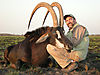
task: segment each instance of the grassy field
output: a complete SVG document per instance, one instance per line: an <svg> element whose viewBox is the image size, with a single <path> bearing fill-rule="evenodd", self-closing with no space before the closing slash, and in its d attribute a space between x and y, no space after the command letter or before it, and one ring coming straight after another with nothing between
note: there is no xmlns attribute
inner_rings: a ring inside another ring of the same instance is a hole
<svg viewBox="0 0 100 75"><path fill-rule="evenodd" d="M0 59L2 59L4 54L4 50L9 46L14 45L23 40L24 40L24 36L0 36L0 56L2 56L2 58Z"/></svg>
<svg viewBox="0 0 100 75"><path fill-rule="evenodd" d="M89 36L90 40L89 47L89 51L91 51L95 53L100 53L100 36L92 35L93 36Z"/></svg>
<svg viewBox="0 0 100 75"><path fill-rule="evenodd" d="M4 49L9 46L16 44L24 39L24 36L0 36L0 49Z"/></svg>
<svg viewBox="0 0 100 75"><path fill-rule="evenodd" d="M16 44L21 41L24 40L25 37L23 36L0 36L0 50L3 50L9 46ZM100 36L95 35L91 35L90 37L89 35L90 40L89 49L90 51L94 51L97 52L95 51L99 52L100 50Z"/></svg>
<svg viewBox="0 0 100 75"><path fill-rule="evenodd" d="M95 58L90 60L86 63L91 63L90 66L89 65L90 68L88 69L93 70L95 66L95 74L96 74L100 73L100 68L97 67L99 66L94 64L97 64L97 60L99 63L98 63L100 67L100 56L99 58L100 54L100 36L98 35L99 36L95 35L91 35L90 37L89 35L90 40L89 49L89 53L91 54L92 52L93 55L89 55L88 59L89 57L92 58L92 57ZM0 60L3 60L4 59L3 54L4 56L4 50L9 46L16 44L21 41L24 40L25 37L23 36L0 36ZM7 68L7 71L5 71L4 69L4 73L5 72L7 72L8 75L19 75L19 73L22 74L26 74L27 72L27 69L23 71L19 71L18 69L18 71L10 68L9 71ZM34 70L35 73L37 70L38 69L34 68L30 67L32 68L28 69L29 71L28 72L31 72L31 70ZM3 72L1 72L2 71L3 71L3 68L5 68L0 65L0 71L0 73L3 73ZM44 71L43 70L39 70L39 74L43 74ZM91 64L93 64L94 65L92 69L91 67ZM6 74L6 73L5 73L4 74Z"/></svg>

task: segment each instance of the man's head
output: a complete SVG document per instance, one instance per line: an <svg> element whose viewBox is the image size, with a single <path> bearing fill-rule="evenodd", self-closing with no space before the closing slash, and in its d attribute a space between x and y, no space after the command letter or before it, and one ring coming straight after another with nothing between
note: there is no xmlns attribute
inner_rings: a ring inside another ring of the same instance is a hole
<svg viewBox="0 0 100 75"><path fill-rule="evenodd" d="M75 26L73 25L77 23L75 17L71 14L67 15L66 16L65 14L64 19L66 23L70 30L71 29L73 28L71 27Z"/></svg>

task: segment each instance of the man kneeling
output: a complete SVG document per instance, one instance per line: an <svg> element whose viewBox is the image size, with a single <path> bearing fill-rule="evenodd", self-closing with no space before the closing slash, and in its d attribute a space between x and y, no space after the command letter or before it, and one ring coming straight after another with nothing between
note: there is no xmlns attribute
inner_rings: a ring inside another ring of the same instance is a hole
<svg viewBox="0 0 100 75"><path fill-rule="evenodd" d="M50 44L47 45L47 49L48 53L52 56L61 67L67 71L65 72L70 72L77 68L78 66L77 62L79 62L86 59L86 58L88 51L89 41L89 37L88 37L89 35L87 29L83 26L78 24L76 21L75 17L71 14L67 15L65 15L64 18L65 21L69 29L69 30L66 35L67 38L71 41L73 45L73 50L72 48L71 52L68 52L64 49L59 48L54 46Z"/></svg>

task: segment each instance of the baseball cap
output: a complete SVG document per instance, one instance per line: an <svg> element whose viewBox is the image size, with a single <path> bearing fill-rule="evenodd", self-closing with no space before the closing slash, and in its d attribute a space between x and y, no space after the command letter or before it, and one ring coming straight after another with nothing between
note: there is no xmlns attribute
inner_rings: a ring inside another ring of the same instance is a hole
<svg viewBox="0 0 100 75"><path fill-rule="evenodd" d="M64 19L65 21L67 17L71 17L75 19L75 17L71 14L66 15L64 17Z"/></svg>

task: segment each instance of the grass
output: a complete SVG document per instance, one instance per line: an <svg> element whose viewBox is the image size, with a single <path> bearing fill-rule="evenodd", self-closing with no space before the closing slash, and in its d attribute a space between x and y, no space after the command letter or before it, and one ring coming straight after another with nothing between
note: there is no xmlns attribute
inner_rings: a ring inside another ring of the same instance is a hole
<svg viewBox="0 0 100 75"><path fill-rule="evenodd" d="M24 36L0 36L0 50L3 49L7 48L9 46L16 44L21 41L24 40Z"/></svg>
<svg viewBox="0 0 100 75"><path fill-rule="evenodd" d="M100 52L100 36L92 35L90 37L89 35L90 41L89 46L89 50L95 53L96 53Z"/></svg>
<svg viewBox="0 0 100 75"><path fill-rule="evenodd" d="M20 42L26 38L23 36L0 36L0 57L1 55L0 59L3 60L4 58L3 59L4 51L5 49L9 46L17 44L19 42ZM89 51L91 51L95 53L99 53L100 56L100 36L95 36L97 35L93 36L91 35L90 37L89 35L90 40L89 49ZM22 71L18 71L13 69L9 69L9 71L7 72L8 73L4 75L17 75L21 74L19 73L24 74L24 72L25 72L29 72L27 70L25 71L25 69L23 66ZM29 71L32 70L37 71L37 68L30 67ZM96 58L98 59L94 59L96 60L100 60L100 58ZM42 70L40 70L40 73L42 73ZM2 68L1 66L0 70ZM3 71L3 70L2 69L2 71ZM5 71L4 70L4 72L5 72Z"/></svg>
<svg viewBox="0 0 100 75"><path fill-rule="evenodd" d="M9 46L17 44L17 43L22 41L22 39L23 41L25 37L23 36L0 36L0 50L4 50ZM92 51L94 50L94 52L96 52L100 51L100 36L93 35L89 36L90 39L89 50L93 50ZM0 55L3 55L3 52L0 52Z"/></svg>
<svg viewBox="0 0 100 75"><path fill-rule="evenodd" d="M4 57L4 50L9 46L14 45L23 40L24 40L25 37L23 36L0 36L0 57L1 55L0 59L4 59L3 55Z"/></svg>
<svg viewBox="0 0 100 75"><path fill-rule="evenodd" d="M25 37L23 36L0 36L0 50L3 50L9 46L14 45L23 40L24 40ZM96 49L100 50L100 36L93 36L95 35L91 36L93 35L89 36L90 40L89 49Z"/></svg>

